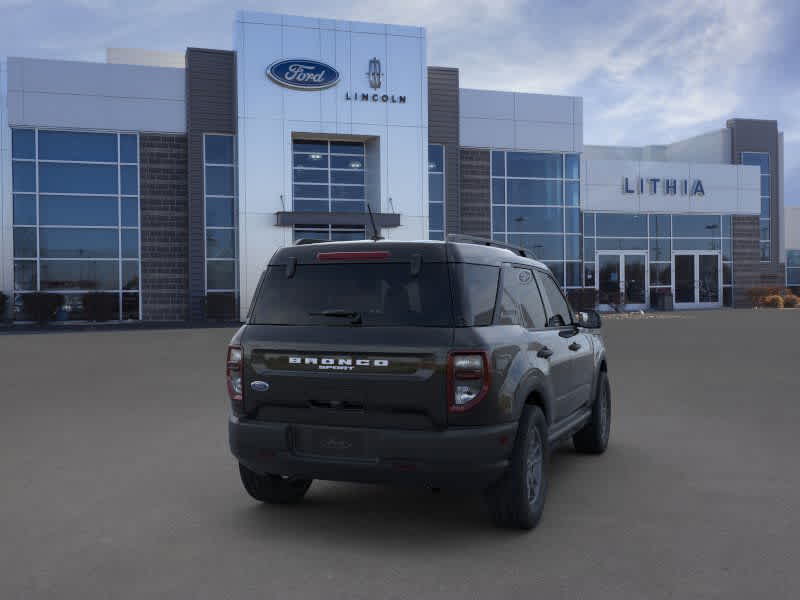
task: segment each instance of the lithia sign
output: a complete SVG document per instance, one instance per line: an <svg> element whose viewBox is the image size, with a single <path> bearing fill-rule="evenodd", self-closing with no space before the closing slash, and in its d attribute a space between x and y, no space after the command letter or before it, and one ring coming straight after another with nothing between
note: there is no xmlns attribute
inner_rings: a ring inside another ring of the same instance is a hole
<svg viewBox="0 0 800 600"><path fill-rule="evenodd" d="M298 90L322 90L335 86L340 80L340 74L338 70L327 64L319 61L308 59L282 59L271 64L267 69L267 76L274 82L285 87ZM382 93L376 92L382 87L384 75L381 69L381 64L379 58L375 57L369 61L368 70L365 74L372 92L346 91L344 97L346 101L362 102L393 103L406 104L406 96Z"/></svg>
<svg viewBox="0 0 800 600"><path fill-rule="evenodd" d="M696 180L665 178L635 178L623 177L622 186L622 192L625 194L632 194L643 195L646 189L649 194L655 194L660 191L665 195L679 195L705 196L704 188L701 180L697 179Z"/></svg>

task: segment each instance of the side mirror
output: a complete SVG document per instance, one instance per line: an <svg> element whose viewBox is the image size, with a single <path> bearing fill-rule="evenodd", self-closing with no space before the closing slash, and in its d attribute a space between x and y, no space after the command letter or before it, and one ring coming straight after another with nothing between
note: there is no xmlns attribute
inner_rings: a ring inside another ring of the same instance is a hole
<svg viewBox="0 0 800 600"><path fill-rule="evenodd" d="M598 329L602 326L600 314L594 310L585 310L577 313L577 322L579 326L589 329Z"/></svg>

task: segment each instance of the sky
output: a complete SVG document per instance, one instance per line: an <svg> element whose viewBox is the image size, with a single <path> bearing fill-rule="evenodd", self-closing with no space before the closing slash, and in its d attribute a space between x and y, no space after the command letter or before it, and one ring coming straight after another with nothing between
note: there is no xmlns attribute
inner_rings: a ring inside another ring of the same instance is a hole
<svg viewBox="0 0 800 600"><path fill-rule="evenodd" d="M584 140L585 144L622 145L664 144L724 126L731 117L776 119L785 136L785 203L800 205L800 36L795 26L800 20L800 2L789 0L661 0L589 2L585 0L537 1L505 0L397 0L384 2L328 0L237 0L230 2L215 0L77 0L58 2L43 0L0 0L0 55L103 61L106 47L131 47L182 52L187 46L231 49L232 26L236 8L310 16L425 26L428 32L428 65L459 67L461 87L583 96L584 102Z"/></svg>

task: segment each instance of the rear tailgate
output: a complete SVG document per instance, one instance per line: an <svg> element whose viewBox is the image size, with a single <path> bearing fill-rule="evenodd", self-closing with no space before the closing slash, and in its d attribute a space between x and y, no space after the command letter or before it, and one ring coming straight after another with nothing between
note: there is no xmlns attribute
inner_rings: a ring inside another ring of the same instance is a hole
<svg viewBox="0 0 800 600"><path fill-rule="evenodd" d="M415 429L445 428L447 422L446 377L447 353L452 344L453 329L445 327L352 327L251 325L246 330L242 343L245 356L244 387L244 403L246 412L258 419L295 423L359 427L385 427ZM265 382L268 388L262 385L251 386L254 381Z"/></svg>

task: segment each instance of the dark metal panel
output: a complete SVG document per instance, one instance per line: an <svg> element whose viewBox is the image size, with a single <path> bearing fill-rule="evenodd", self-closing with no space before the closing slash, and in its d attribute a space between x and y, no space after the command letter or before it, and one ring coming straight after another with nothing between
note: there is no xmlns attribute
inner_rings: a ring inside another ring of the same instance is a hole
<svg viewBox="0 0 800 600"><path fill-rule="evenodd" d="M429 142L433 144L443 144L445 152L445 233L462 233L460 187L459 116L459 72L457 68L435 67L428 67L428 114Z"/></svg>
<svg viewBox="0 0 800 600"><path fill-rule="evenodd" d="M490 158L489 150L471 149L461 149L460 154L462 231L466 234L487 238L491 238Z"/></svg>
<svg viewBox="0 0 800 600"><path fill-rule="evenodd" d="M231 51L188 48L186 55L186 83L188 159L188 193L189 253L188 257L189 303L189 319L200 320L205 319L205 260L203 146L203 133L218 133L235 134L237 126L236 69L236 53Z"/></svg>

